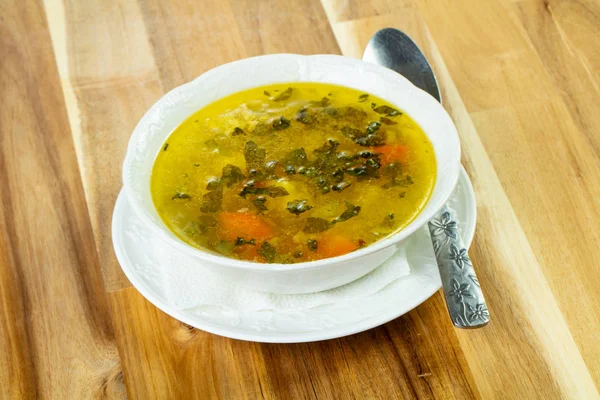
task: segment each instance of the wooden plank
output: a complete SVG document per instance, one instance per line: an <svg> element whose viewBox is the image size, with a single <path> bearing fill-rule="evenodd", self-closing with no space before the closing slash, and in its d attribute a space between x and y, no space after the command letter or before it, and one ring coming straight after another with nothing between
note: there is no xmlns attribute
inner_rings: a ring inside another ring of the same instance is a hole
<svg viewBox="0 0 600 400"><path fill-rule="evenodd" d="M0 112L0 181L1 185L0 232L0 299L2 306L0 330L0 398L55 398L120 397L124 395L122 377L104 292L90 225L57 71L42 5L34 1L9 1L1 5L0 32L0 96L4 100Z"/></svg>
<svg viewBox="0 0 600 400"><path fill-rule="evenodd" d="M344 54L359 57L372 32L387 26L398 27L412 36L429 57L437 74L446 107L457 124L463 145L463 161L473 181L478 199L478 227L471 256L476 266L493 317L491 325L479 331L458 331L458 336L483 398L507 397L512 398L553 398L587 396L597 396L597 391L577 346L553 296L554 285L550 285L545 281L546 264L539 264L538 257L549 243L531 248L524 233L533 233L523 228L518 218L531 221L537 220L535 210L530 209L521 216L513 212L511 203L513 192L505 193L502 186L510 183L528 161L522 157L516 162L513 156L515 144L525 140L522 136L528 134L532 143L540 143L540 135L531 135L531 130L521 130L517 132L500 117L496 121L497 131L491 132L485 123L477 124L477 132L463 103L440 52L424 24L424 13L413 9L399 10L391 14L332 23ZM573 357L570 361L579 373L564 368L565 359L559 361L556 352L557 345ZM530 184L536 173L530 173L530 179L521 179L521 198L531 196ZM590 330L582 329L583 346L594 340ZM547 162L543 148L536 155L541 165ZM531 313L530 309L539 309L543 308L544 319ZM482 145L494 140L489 157ZM565 288L565 292L582 285L579 280ZM463 86L461 92L468 97L473 89ZM520 104L525 98L505 99ZM485 56L476 48L472 57ZM511 358L510 368L505 368L505 360ZM510 84L505 81L493 83L498 86ZM546 126L535 119L532 125ZM536 110L541 119L547 115ZM463 26L467 32L475 27ZM527 56L534 59L536 54L532 52ZM483 144L479 139L478 133L485 139ZM592 279L589 283L590 288L596 282ZM511 27L511 20L503 22ZM506 129L516 133L507 135ZM525 264L529 270L520 270ZM494 167L501 171L497 176ZM557 120L550 119L549 126ZM488 74L485 68L480 74ZM573 393L580 389L579 396ZM587 321L595 318L593 314Z"/></svg>
<svg viewBox="0 0 600 400"><path fill-rule="evenodd" d="M45 0L48 19L78 160L82 173L83 183L106 289L113 290L131 286L121 270L114 255L110 231L112 213L117 196L122 186L121 177L121 167L130 134L141 117L163 92L139 7L136 2L121 1L101 2L63 2L59 0Z"/></svg>
<svg viewBox="0 0 600 400"><path fill-rule="evenodd" d="M540 60L514 19L509 16L504 6L496 0L479 0L447 1L419 0L419 9L424 19L469 112L491 109L532 101L544 100L553 90L552 84Z"/></svg>
<svg viewBox="0 0 600 400"><path fill-rule="evenodd" d="M341 339L305 344L261 344L228 339L200 331L174 320L151 305L133 288L110 293L110 298L121 351L125 358L124 369L130 395L134 398L246 398L289 399L338 398L431 398L436 397L466 399L479 397L449 320L439 318L437 312L444 307L442 296L438 294L414 311L379 328Z"/></svg>

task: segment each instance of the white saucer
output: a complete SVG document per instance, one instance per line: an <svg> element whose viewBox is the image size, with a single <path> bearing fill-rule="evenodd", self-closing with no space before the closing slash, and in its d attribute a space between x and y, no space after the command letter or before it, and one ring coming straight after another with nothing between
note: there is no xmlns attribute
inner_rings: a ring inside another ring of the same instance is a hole
<svg viewBox="0 0 600 400"><path fill-rule="evenodd" d="M144 227L130 206L125 195L122 191L116 202L112 224L112 237L117 258L125 274L136 289L153 304L166 313L192 326L212 333L237 339L264 342L305 342L329 339L357 333L383 324L406 313L433 295L442 286L428 231L426 226L408 238L406 250L410 270L407 275L393 282L377 293L368 297L305 309L249 311L226 309L215 306L196 307L190 310L180 310L171 305L167 299L161 278L161 265L151 262L157 252L174 251L166 244L158 248L150 230ZM476 221L476 208L474 192L470 181L463 168L457 186L449 204L455 212L465 244L469 247L473 238Z"/></svg>

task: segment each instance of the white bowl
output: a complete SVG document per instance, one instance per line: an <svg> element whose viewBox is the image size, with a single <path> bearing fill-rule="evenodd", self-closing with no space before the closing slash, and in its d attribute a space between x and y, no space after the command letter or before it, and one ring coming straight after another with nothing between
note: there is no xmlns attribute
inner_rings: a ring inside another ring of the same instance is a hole
<svg viewBox="0 0 600 400"><path fill-rule="evenodd" d="M336 55L320 55L306 56L290 54L275 54L244 59L214 68L192 81L174 89L157 101L138 123L130 139L123 167L124 189L129 201L141 220L169 245L182 252L197 259L199 268L208 268L223 275L227 278L258 290L280 293L306 293L324 290L343 285L367 274L390 257L404 240L429 221L448 200L458 179L460 168L460 146L456 129L450 117L436 100L400 75L386 68L359 60ZM151 198L150 177L155 158L166 139L176 127L197 110L227 95L258 86L289 82L320 82L340 85L371 93L398 107L418 123L432 142L437 164L436 182L430 199L423 210L412 223L394 235L346 255L316 261L294 264L264 264L227 258L197 249L185 243L167 228L158 215Z"/></svg>

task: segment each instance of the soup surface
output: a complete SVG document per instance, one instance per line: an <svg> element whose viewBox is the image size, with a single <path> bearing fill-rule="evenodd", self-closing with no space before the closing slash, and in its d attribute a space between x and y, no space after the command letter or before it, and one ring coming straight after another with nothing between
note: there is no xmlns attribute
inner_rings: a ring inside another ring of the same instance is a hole
<svg viewBox="0 0 600 400"><path fill-rule="evenodd" d="M432 145L418 125L408 116L376 96L345 87L315 83L291 83L255 88L225 97L196 112L172 132L155 160L151 180L151 191L155 206L164 223L182 240L195 247L238 259L271 263L296 263L343 255L384 238L408 225L421 211L431 194L435 182L436 166Z"/></svg>

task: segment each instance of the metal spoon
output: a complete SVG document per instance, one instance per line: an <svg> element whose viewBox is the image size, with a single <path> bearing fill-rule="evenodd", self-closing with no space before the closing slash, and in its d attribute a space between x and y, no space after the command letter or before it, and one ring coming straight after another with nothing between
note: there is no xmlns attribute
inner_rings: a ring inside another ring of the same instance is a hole
<svg viewBox="0 0 600 400"><path fill-rule="evenodd" d="M452 321L457 328L477 328L485 326L489 321L489 313L477 278L465 246L459 233L456 218L446 204L428 224L439 269L447 306ZM428 93L441 103L441 97L436 78L430 65L423 53L410 37L397 29L385 28L375 33L367 45L362 60L384 66L404 76L415 85Z"/></svg>

